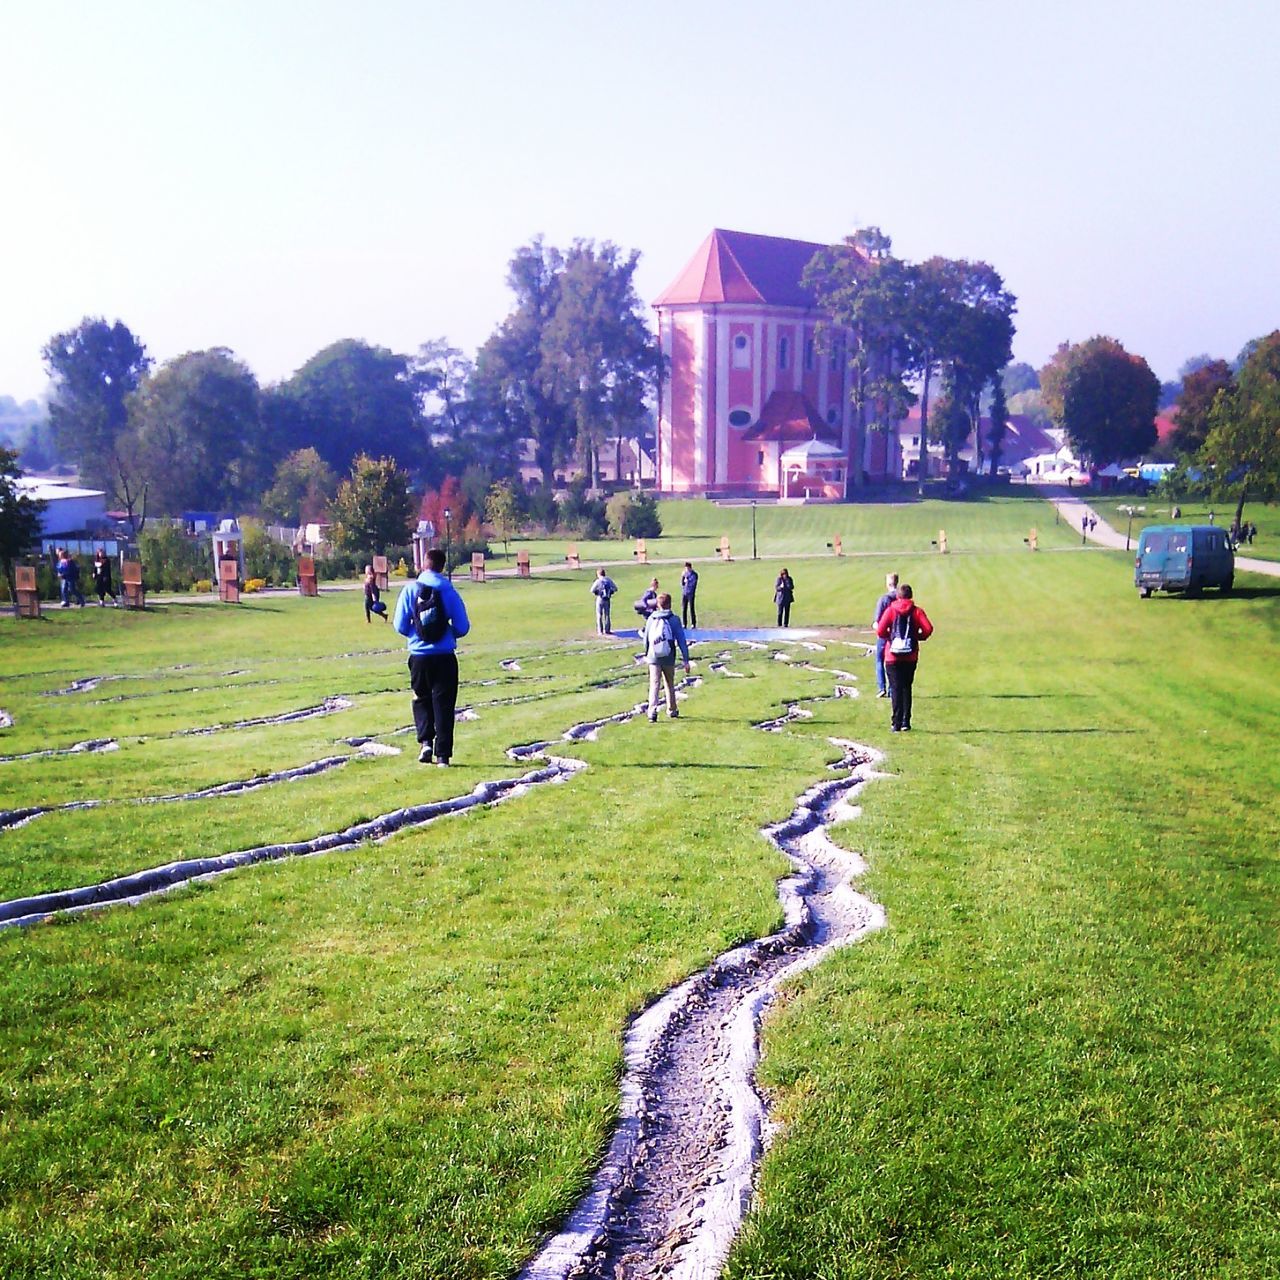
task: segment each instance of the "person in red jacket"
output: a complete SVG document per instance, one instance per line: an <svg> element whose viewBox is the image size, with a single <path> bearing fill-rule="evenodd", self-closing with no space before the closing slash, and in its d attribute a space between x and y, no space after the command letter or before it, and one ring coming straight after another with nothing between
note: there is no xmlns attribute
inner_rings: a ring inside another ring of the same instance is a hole
<svg viewBox="0 0 1280 1280"><path fill-rule="evenodd" d="M892 731L910 731L911 725L912 690L920 644L933 634L933 626L924 611L914 604L911 585L903 584L898 589L897 598L883 610L876 624L877 636L886 641L885 669L890 691L892 715Z"/></svg>

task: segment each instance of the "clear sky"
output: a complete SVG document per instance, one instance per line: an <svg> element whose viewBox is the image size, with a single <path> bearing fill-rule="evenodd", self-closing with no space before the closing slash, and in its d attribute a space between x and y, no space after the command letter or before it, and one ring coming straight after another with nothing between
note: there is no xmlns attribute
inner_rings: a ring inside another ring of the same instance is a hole
<svg viewBox="0 0 1280 1280"><path fill-rule="evenodd" d="M39 396L46 384L38 351L49 337L92 314L125 321L159 360L206 346L230 346L266 383L284 377L328 343L351 336L406 352L438 336L472 353L508 311L505 266L515 248L539 232L558 245L586 236L642 251L638 285L647 303L665 287L713 227L833 242L860 225L879 224L907 259L937 254L990 261L1019 299L1015 356L1040 365L1060 342L1107 332L1147 358L1163 379L1199 351L1232 358L1247 339L1280 327L1280 7L1262 0L1078 0L1066 5L1028 0L657 0L624 6L604 0L362 0L0 0L0 395Z"/></svg>

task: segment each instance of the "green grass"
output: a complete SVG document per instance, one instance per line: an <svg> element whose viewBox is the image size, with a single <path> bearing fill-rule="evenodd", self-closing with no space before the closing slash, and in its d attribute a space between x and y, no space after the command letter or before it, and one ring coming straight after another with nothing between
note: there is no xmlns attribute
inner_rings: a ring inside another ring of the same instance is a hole
<svg viewBox="0 0 1280 1280"><path fill-rule="evenodd" d="M890 928L804 977L770 1019L762 1074L786 1123L729 1274L741 1277L963 1275L1272 1276L1280 1241L1280 1045L1277 773L1276 585L1243 573L1231 598L1135 600L1123 553L1027 553L1016 531L1038 521L1046 551L1055 545L1045 507L1013 500L967 507L769 511L770 535L792 555L838 515L893 557L799 560L794 622L861 636L887 566L903 572L939 629L923 653L913 735L890 735L867 660L842 647L817 660L863 672L863 699L815 704L815 719L773 736L750 727L790 697L829 693L832 680L743 651L733 659L748 681L707 675L677 723L615 725L568 750L591 765L571 781L348 853L261 866L139 906L0 936L0 1271L7 1276L509 1276L584 1187L610 1131L625 1019L646 1000L723 949L776 925L778 858L759 835L835 757L827 735L851 736L888 750L885 769L840 837L869 856L868 890L887 906ZM630 646L594 640L588 572L464 586L476 627L464 647L462 697L481 717L459 725L455 770L414 765L400 641L365 622L357 594L159 607L145 615L60 610L39 624L0 620L1 754L116 735L119 752L0 764L0 805L108 798L102 809L46 816L0 836L0 897L329 828L518 771L502 751L643 698L643 673L610 690L592 682L630 672ZM130 799L252 775L349 749L334 739L368 732L407 751L235 798L141 807ZM705 565L698 612L706 625L771 623L774 563ZM326 718L191 738L172 731L303 707L340 692L356 705ZM42 697L78 676L125 675L78 696ZM943 520L956 554L930 553L926 534ZM616 573L628 601L650 572L628 566ZM707 522L716 510L690 502L666 507Z"/></svg>
<svg viewBox="0 0 1280 1280"><path fill-rule="evenodd" d="M1172 506L1152 496L1143 498L1131 497L1086 499L1098 513L1122 533L1126 530L1128 514L1120 509L1125 506L1144 507L1143 513L1134 515L1133 528L1135 534L1146 525L1169 522L1172 518ZM1280 504L1247 501L1243 519L1257 525L1258 535L1253 544L1241 548L1239 554L1260 559L1280 560ZM1180 504L1182 523L1207 523L1211 511L1220 527L1229 528L1234 518L1236 502L1233 498L1230 502L1187 501Z"/></svg>

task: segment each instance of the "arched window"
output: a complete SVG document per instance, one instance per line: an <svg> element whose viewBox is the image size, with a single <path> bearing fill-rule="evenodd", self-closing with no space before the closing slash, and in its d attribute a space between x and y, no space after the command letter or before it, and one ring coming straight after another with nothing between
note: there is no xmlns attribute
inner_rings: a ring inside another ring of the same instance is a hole
<svg viewBox="0 0 1280 1280"><path fill-rule="evenodd" d="M751 348L749 336L744 333L739 333L734 336L732 344L732 367L736 369L749 369L751 365Z"/></svg>

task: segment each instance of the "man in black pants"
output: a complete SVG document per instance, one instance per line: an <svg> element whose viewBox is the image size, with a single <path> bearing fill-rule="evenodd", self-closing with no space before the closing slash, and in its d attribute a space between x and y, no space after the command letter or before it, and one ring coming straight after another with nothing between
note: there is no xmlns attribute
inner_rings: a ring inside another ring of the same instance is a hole
<svg viewBox="0 0 1280 1280"><path fill-rule="evenodd" d="M698 574L693 568L691 562L686 561L681 579L682 623L684 627L697 627L696 616L696 593L698 582Z"/></svg>
<svg viewBox="0 0 1280 1280"><path fill-rule="evenodd" d="M417 739L420 745L419 763L448 766L452 756L455 713L459 680L455 641L469 633L470 624L462 599L443 572L445 564L445 551L434 548L428 552L428 568L404 588L397 603L394 628L408 639L408 664L414 697L412 705Z"/></svg>
<svg viewBox="0 0 1280 1280"><path fill-rule="evenodd" d="M912 588L903 583L897 590L897 599L884 609L876 625L877 636L887 642L885 665L891 700L891 728L893 732L911 731L912 692L921 644L933 634L933 625L923 610L914 604Z"/></svg>

